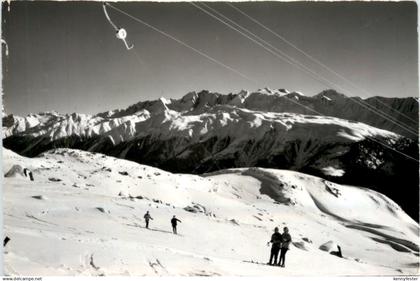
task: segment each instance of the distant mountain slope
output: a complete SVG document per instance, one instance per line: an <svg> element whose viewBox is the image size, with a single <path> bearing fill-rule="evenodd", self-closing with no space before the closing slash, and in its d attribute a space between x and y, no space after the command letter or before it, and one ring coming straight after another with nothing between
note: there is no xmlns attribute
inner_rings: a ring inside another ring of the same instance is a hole
<svg viewBox="0 0 420 281"><path fill-rule="evenodd" d="M298 92L290 92L284 89L274 90L266 88L254 92L242 91L236 94L232 94L224 95L204 90L200 92L192 92L179 99L162 100L167 108L177 111L201 111L217 105L229 105L258 111L279 112L285 112L318 115L316 112L325 115L365 123L383 129L414 139L418 139L419 117L419 103L417 98L396 98L374 97L368 98L364 100L358 97L348 97L333 90L326 90L314 96L310 97ZM143 109L149 109L156 105L157 101L147 102L141 102L129 107L128 109L116 112L111 112L110 116L118 117L132 114Z"/></svg>
<svg viewBox="0 0 420 281"><path fill-rule="evenodd" d="M379 128L394 132L412 139L417 139L417 135L409 131L418 132L419 108L418 98L396 98L374 97L363 100L357 97L348 97L333 90L326 90L312 97L306 96L299 92L290 92L284 89L274 90L266 88L253 92L242 91L236 94L224 95L204 90L200 92L191 92L180 99L161 99L153 101L140 102L122 110L115 110L97 114L93 116L80 114L74 114L70 116L78 119L93 118L97 124L101 123L101 118L110 118L124 122L131 120L136 123L136 118L148 118L148 113L155 114L168 109L178 112L184 112L197 113L202 112L209 108L219 105L228 105L257 111L298 113L314 115L314 110L320 114L364 123ZM66 118L55 111L46 113L34 114L24 117L10 115L3 118L3 131L6 137L23 132L42 123L59 120ZM57 138L77 132L72 132L70 127L52 137ZM101 131L107 130L107 123L105 122ZM112 127L118 125L118 121L108 125ZM91 133L102 133L100 131Z"/></svg>
<svg viewBox="0 0 420 281"><path fill-rule="evenodd" d="M353 105L349 98L333 91L325 91L313 97L306 97L300 93L291 93L283 89L275 91L264 89L254 93L242 92L237 94L223 95L206 91L190 93L178 100L161 98L155 101L140 102L125 109L106 112L95 115L77 114L61 114L53 112L30 115L26 117L8 116L3 119L4 146L23 155L32 156L56 147L67 147L99 152L176 172L201 173L229 168L258 166L296 170L331 179L343 183L359 185L379 190L394 199L414 218L418 219L418 162L401 155L398 151L418 160L418 141L359 122L330 116L309 115L309 110L298 106L289 100L300 101L308 106L328 115L354 115L360 119L378 120ZM418 104L404 112L411 116L418 108ZM406 98L406 104L412 103Z"/></svg>

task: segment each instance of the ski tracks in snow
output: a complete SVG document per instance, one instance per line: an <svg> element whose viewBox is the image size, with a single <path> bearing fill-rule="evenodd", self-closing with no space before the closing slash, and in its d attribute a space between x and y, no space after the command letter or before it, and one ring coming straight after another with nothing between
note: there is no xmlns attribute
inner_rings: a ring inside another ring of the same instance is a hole
<svg viewBox="0 0 420 281"><path fill-rule="evenodd" d="M170 275L167 269L161 264L160 260L156 258L155 261L149 260L148 261L149 266L150 266L156 275L161 276L168 276Z"/></svg>

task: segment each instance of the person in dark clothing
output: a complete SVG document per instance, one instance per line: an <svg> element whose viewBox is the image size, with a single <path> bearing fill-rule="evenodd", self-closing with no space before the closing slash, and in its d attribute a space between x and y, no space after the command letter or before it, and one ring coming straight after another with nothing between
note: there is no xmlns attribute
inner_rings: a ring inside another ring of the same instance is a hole
<svg viewBox="0 0 420 281"><path fill-rule="evenodd" d="M28 174L31 181L35 181L34 180L33 174L30 170Z"/></svg>
<svg viewBox="0 0 420 281"><path fill-rule="evenodd" d="M4 248L10 240L10 239L7 235L4 239Z"/></svg>
<svg viewBox="0 0 420 281"><path fill-rule="evenodd" d="M268 265L276 265L279 252L281 246L282 236L279 232L279 231L278 227L275 227L274 232L271 237L271 240L267 244L272 243L271 251L270 255L270 259Z"/></svg>
<svg viewBox="0 0 420 281"><path fill-rule="evenodd" d="M146 228L149 228L149 221L154 219L150 216L149 211L147 211L145 215L144 214L144 218L146 223Z"/></svg>
<svg viewBox="0 0 420 281"><path fill-rule="evenodd" d="M343 258L341 248L338 244L337 247L338 251L331 251L330 254L333 255L337 256L338 257Z"/></svg>
<svg viewBox="0 0 420 281"><path fill-rule="evenodd" d="M282 235L280 255L279 262L278 266L285 267L285 259L286 253L289 249L289 246L292 240L287 227L284 227L284 231Z"/></svg>
<svg viewBox="0 0 420 281"><path fill-rule="evenodd" d="M181 222L181 220L180 220L174 215L172 219L171 218L171 223L174 235L175 234L177 234L177 222Z"/></svg>

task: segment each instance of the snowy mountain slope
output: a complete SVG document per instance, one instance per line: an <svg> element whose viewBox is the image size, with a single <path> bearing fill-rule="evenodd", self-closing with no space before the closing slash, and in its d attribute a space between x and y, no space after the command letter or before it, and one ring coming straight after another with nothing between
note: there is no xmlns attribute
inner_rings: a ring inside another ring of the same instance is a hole
<svg viewBox="0 0 420 281"><path fill-rule="evenodd" d="M132 115L126 115L122 117L108 118L76 114L55 116L35 115L23 122L16 122L20 126L4 128L5 139L4 145L24 155L34 156L53 147L73 147L88 150L114 154L124 159L129 151L141 149L139 142L143 139L149 139L153 141L167 142L165 146L173 146L170 142L177 142L176 147L171 147L172 157L182 159L188 156L194 149L194 145L199 145L211 141L223 141L221 149L211 149L213 157L215 153L228 154L238 152L238 146L243 146L244 142L248 144L263 142L265 147L261 153L254 153L250 157L256 158L265 155L272 155L277 151L282 151L286 144L298 141L306 143L308 149L302 149L296 152L298 157L292 160L291 164L299 168L314 154L314 150L324 144L341 145L350 145L371 138L384 139L391 147L400 142L405 142L409 145L411 141L406 141L399 135L363 124L332 117L258 111L249 110L232 106L214 106L202 112L191 112L185 113L169 110L161 100L159 111L156 103L152 106L154 111L141 110ZM242 165L252 164L255 159L244 159ZM169 160L165 155L158 155L159 158ZM201 157L201 162L210 155L206 154ZM163 163L156 163L158 167ZM15 131L24 130L15 134ZM163 150L161 154L167 153ZM192 169L187 167L187 171Z"/></svg>
<svg viewBox="0 0 420 281"><path fill-rule="evenodd" d="M413 139L418 139L418 120L419 114L418 107L418 103L415 98L396 98L374 97L363 99L356 97L348 97L333 90L326 90L314 96L310 97L298 92L291 92L285 89L274 90L274 89L265 88L254 92L242 91L238 93L225 95L204 90L200 92L190 92L182 98L178 100L174 99L164 101L166 108L179 112L186 111L201 111L204 109L218 105L230 105L258 111L281 112L308 114L314 115L314 110L320 114L364 123L383 129L397 133ZM148 109L150 105L160 101L155 101L151 102L141 102L134 105L125 110L117 112L114 116L119 116L137 111L140 109ZM407 130L389 120L392 119L409 128ZM410 133L408 130L417 132L417 134ZM384 112L378 115L376 111Z"/></svg>
<svg viewBox="0 0 420 281"><path fill-rule="evenodd" d="M384 118L366 109L367 105L383 112L412 130L418 132L418 102L415 98L392 98L374 97L363 100L357 97L350 98L333 90L326 90L312 97L306 96L299 92L290 92L285 89L272 90L267 87L254 92L242 91L236 94L224 95L204 90L200 92L191 92L180 99L167 99L163 98L153 101L140 102L122 110L116 110L100 113L94 116L79 114L73 114L61 115L56 112L33 114L23 117L9 115L3 118L3 133L5 137L22 133L38 136L45 135L54 140L71 135L90 136L106 132L125 123L137 122L168 110L180 113L204 113L207 109L220 105L225 105L238 107L256 111L273 112L280 113L284 112L306 114L315 114L309 109L313 109L324 115L353 121L357 121L400 134L417 140L417 136L413 134ZM409 121L402 114L406 115L417 122ZM357 103L362 102L366 103L365 107ZM51 122L61 124L54 127ZM130 136L121 135L125 139ZM49 126L44 126L49 122Z"/></svg>
<svg viewBox="0 0 420 281"><path fill-rule="evenodd" d="M350 118L353 111L357 116L369 119L369 114L358 109L343 95L330 90L309 98L300 93L283 90L271 90L266 88L253 93L242 91L237 94L222 95L205 91L199 93L191 92L179 100L165 99L137 103L124 110L115 110L95 115L46 113L31 115L24 118L11 115L3 119L4 146L22 155L33 156L56 147L68 147L103 153L164 169L172 172L203 173L229 168L257 166L297 170L317 176L324 176L341 183L366 186L378 190L394 199L414 218L418 218L418 163L391 149L395 149L418 160L418 142L394 133L367 125L363 123L334 117L307 115L292 112L312 113L299 110L290 99L297 99L306 105L319 111L328 110L327 115L342 114ZM407 106L406 114L416 113L416 106ZM410 104L409 99L404 99L405 103ZM403 177L406 184L400 184Z"/></svg>
<svg viewBox="0 0 420 281"><path fill-rule="evenodd" d="M379 193L363 188L341 185L301 173L283 170L254 168L231 169L201 176L182 174L173 174L154 168L100 154L67 149L58 149L34 158L24 158L4 148L3 153L3 172L16 171L4 179L4 231L11 239L5 250L5 272L12 275L101 275L198 276L237 275L241 276L322 275L384 275L417 274L419 269L419 227L394 201ZM267 262L269 249L266 244L274 227L288 225L294 242L287 255L286 268L271 267L259 264ZM179 225L179 235L172 235L169 221L173 214L183 221ZM150 230L145 229L142 216L148 209L153 217ZM28 168L35 174L33 182L21 174L22 168ZM339 258L328 253L336 250L336 244L341 246L344 258Z"/></svg>

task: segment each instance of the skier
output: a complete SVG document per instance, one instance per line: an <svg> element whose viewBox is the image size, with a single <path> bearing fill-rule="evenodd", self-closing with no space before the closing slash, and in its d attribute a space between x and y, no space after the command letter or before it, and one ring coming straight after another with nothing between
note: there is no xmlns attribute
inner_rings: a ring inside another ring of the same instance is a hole
<svg viewBox="0 0 420 281"><path fill-rule="evenodd" d="M10 240L10 239L7 235L4 239L4 248Z"/></svg>
<svg viewBox="0 0 420 281"><path fill-rule="evenodd" d="M331 251L330 254L333 255L337 256L338 257L343 258L341 248L338 244L337 247L338 251Z"/></svg>
<svg viewBox="0 0 420 281"><path fill-rule="evenodd" d="M148 230L149 226L149 220L153 220L153 219L150 215L148 210L144 216L144 218L146 223L146 227Z"/></svg>
<svg viewBox="0 0 420 281"><path fill-rule="evenodd" d="M34 180L33 174L30 170L28 174L31 181L35 181Z"/></svg>
<svg viewBox="0 0 420 281"><path fill-rule="evenodd" d="M175 234L177 234L177 222L181 222L181 220L180 220L174 215L172 219L171 218L171 223L174 235Z"/></svg>
<svg viewBox="0 0 420 281"><path fill-rule="evenodd" d="M279 252L281 246L282 236L279 232L278 226L274 228L274 233L272 234L271 239L267 244L272 243L271 251L270 255L270 259L268 265L276 265L277 263L277 259Z"/></svg>
<svg viewBox="0 0 420 281"><path fill-rule="evenodd" d="M289 246L291 242L292 241L291 236L289 233L289 229L286 227L284 227L281 241L282 241L281 246L280 257L278 266L285 267L285 258L286 252L289 250Z"/></svg>

